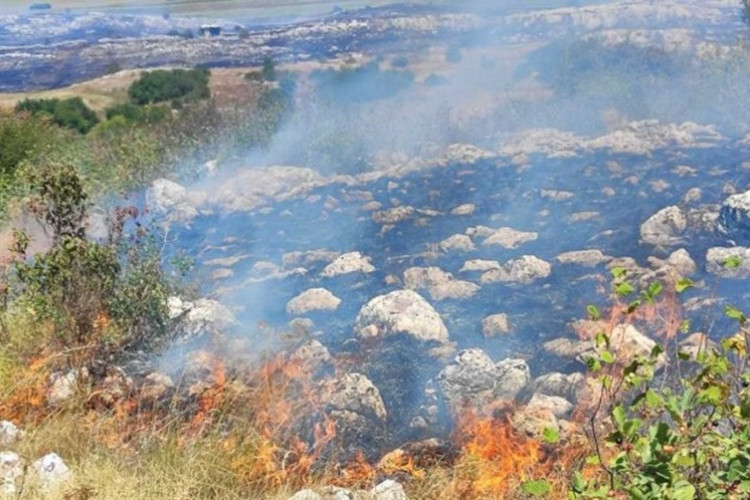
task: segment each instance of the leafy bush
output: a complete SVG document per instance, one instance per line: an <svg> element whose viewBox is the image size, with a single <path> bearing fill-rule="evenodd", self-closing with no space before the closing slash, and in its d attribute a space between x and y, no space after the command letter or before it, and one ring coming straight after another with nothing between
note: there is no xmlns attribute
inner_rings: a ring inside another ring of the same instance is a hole
<svg viewBox="0 0 750 500"><path fill-rule="evenodd" d="M678 370L659 374L660 360L665 355L658 344L649 355L619 361L616 346L610 345L610 338L602 332L597 338L598 353L588 360L588 364L599 385L599 401L590 419L589 435L596 450L594 461L600 463L603 475L587 482L580 473L574 476L571 495L575 498L596 498L671 499L675 500L741 498L750 497L750 373L748 345L750 330L746 316L735 307L726 307L726 314L738 322L739 332L715 345L705 340L696 353L678 352ZM631 314L644 303L653 301L665 289L662 283L654 283L626 308ZM633 295L634 288L621 279L615 291L624 298ZM606 412L608 430L603 438L597 433L602 423L600 408ZM692 286L690 280L682 280L673 285L678 293ZM596 308L589 306L590 314L597 316Z"/></svg>
<svg viewBox="0 0 750 500"><path fill-rule="evenodd" d="M12 175L23 161L31 157L34 153L55 139L55 134L46 121L36 117L32 118L13 114L0 112L0 176Z"/></svg>
<svg viewBox="0 0 750 500"><path fill-rule="evenodd" d="M107 243L97 243L86 238L85 232L88 204L88 195L74 167L63 163L52 163L35 169L30 175L32 193L29 209L52 232L53 242L49 250L30 259L26 257L27 238L20 232L14 249L18 256L14 266L14 306L29 313L40 324L52 325L52 337L44 339L47 348L65 348L93 344L92 351L133 347L156 346L166 338L168 324L166 302L170 288L158 254L149 239L149 235L139 223L131 233L124 231L128 221L138 215L134 208L118 210L109 227L109 237ZM46 329L37 327L41 333Z"/></svg>
<svg viewBox="0 0 750 500"><path fill-rule="evenodd" d="M80 97L74 97L62 100L58 99L25 99L17 104L15 110L18 112L28 112L34 115L42 114L49 115L54 123L62 127L71 129L83 134L89 132L99 121L96 113L87 106Z"/></svg>
<svg viewBox="0 0 750 500"><path fill-rule="evenodd" d="M128 94L132 102L139 105L169 101L180 103L203 99L210 97L209 82L210 72L206 69L194 69L190 70L176 69L174 70L159 70L143 73L140 78L129 87Z"/></svg>

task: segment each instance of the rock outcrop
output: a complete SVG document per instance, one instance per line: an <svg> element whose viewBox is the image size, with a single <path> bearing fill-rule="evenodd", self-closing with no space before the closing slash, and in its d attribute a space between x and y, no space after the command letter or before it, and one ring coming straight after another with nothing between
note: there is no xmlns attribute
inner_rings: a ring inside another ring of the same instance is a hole
<svg viewBox="0 0 750 500"><path fill-rule="evenodd" d="M360 310L355 323L355 331L360 339L369 339L404 334L420 341L448 342L448 330L436 310L421 296L412 290L398 290L387 294L379 296L371 300Z"/></svg>

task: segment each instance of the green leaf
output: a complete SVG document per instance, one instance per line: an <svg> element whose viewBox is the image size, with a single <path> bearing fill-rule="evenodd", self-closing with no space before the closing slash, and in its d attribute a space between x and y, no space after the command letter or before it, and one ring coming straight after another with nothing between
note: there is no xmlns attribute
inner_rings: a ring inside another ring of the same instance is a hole
<svg viewBox="0 0 750 500"><path fill-rule="evenodd" d="M615 285L615 292L619 295L623 297L633 293L635 290L631 284L627 282L620 282Z"/></svg>
<svg viewBox="0 0 750 500"><path fill-rule="evenodd" d="M542 497L548 495L552 490L550 483L545 480L536 480L532 481L529 481L522 484L521 487L523 491L533 496L538 497Z"/></svg>
<svg viewBox="0 0 750 500"><path fill-rule="evenodd" d="M586 361L587 366L589 370L593 373L595 373L601 370L602 366L599 360L598 360L593 357L589 357Z"/></svg>
<svg viewBox="0 0 750 500"><path fill-rule="evenodd" d="M742 264L742 259L738 256L730 256L724 263L724 268L728 269L732 269L740 267Z"/></svg>
<svg viewBox="0 0 750 500"><path fill-rule="evenodd" d="M548 443L553 444L557 443L559 441L560 435L558 430L554 428L550 427L545 427L542 433L543 440Z"/></svg>
<svg viewBox="0 0 750 500"><path fill-rule="evenodd" d="M693 281L688 278L681 278L675 285L675 290L677 293L681 293L688 289L693 287L694 285Z"/></svg>
<svg viewBox="0 0 750 500"><path fill-rule="evenodd" d="M601 352L600 356L602 361L605 363L609 364L613 364L615 361L615 357L610 351L606 350Z"/></svg>
<svg viewBox="0 0 750 500"><path fill-rule="evenodd" d="M654 282L649 285L646 293L647 297L652 300L658 296L662 292L664 287L662 283L658 282Z"/></svg>
<svg viewBox="0 0 750 500"><path fill-rule="evenodd" d="M600 319L601 318L601 314L599 310L596 306L590 304L586 308L588 314L591 320L596 321Z"/></svg>
<svg viewBox="0 0 750 500"><path fill-rule="evenodd" d="M660 408L664 403L664 399L652 389L649 389L646 393L645 399L648 406L653 409Z"/></svg>
<svg viewBox="0 0 750 500"><path fill-rule="evenodd" d="M699 401L716 406L720 404L722 399L722 393L721 389L717 386L710 386L698 393L698 397Z"/></svg>
<svg viewBox="0 0 750 500"><path fill-rule="evenodd" d="M625 276L627 272L625 268L621 267L615 267L610 271L612 276L616 279L618 279Z"/></svg>
<svg viewBox="0 0 750 500"><path fill-rule="evenodd" d="M737 320L743 325L747 320L747 319L742 311L736 308L728 305L725 309L725 313L729 318Z"/></svg>
<svg viewBox="0 0 750 500"><path fill-rule="evenodd" d="M672 492L671 498L674 500L694 500L696 493L696 489L691 484L684 480L677 480L671 488Z"/></svg>
<svg viewBox="0 0 750 500"><path fill-rule="evenodd" d="M614 422L617 429L621 430L624 426L626 419L625 411L621 405L617 405L612 409L611 414Z"/></svg>

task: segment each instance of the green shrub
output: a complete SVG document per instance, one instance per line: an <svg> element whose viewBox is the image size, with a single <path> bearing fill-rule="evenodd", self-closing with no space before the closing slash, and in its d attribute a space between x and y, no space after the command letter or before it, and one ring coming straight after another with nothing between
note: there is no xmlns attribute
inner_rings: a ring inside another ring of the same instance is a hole
<svg viewBox="0 0 750 500"><path fill-rule="evenodd" d="M33 156L34 152L38 151L51 142L56 138L54 132L46 121L37 117L32 117L9 113L0 112L0 177L12 175L23 161Z"/></svg>
<svg viewBox="0 0 750 500"><path fill-rule="evenodd" d="M80 97L74 97L62 100L58 99L25 99L17 104L15 110L18 112L28 112L34 115L42 114L49 115L54 123L62 127L74 130L84 135L93 128L99 121L96 113L87 106Z"/></svg>
<svg viewBox="0 0 750 500"><path fill-rule="evenodd" d="M124 230L128 221L137 216L137 211L131 208L118 210L109 227L109 236L105 244L86 239L85 230L89 197L75 168L63 163L52 163L36 169L30 174L32 193L29 209L53 234L53 244L47 252L26 259L27 240L21 232L14 249L18 257L14 265L13 283L14 305L28 313L39 324L53 325L53 336L44 340L55 343L52 348L63 349L93 342L97 350L118 349L129 347L155 347L165 340L168 326L166 301L171 289L161 265L160 255L151 235L139 224L131 235ZM102 323L109 325L104 333Z"/></svg>
<svg viewBox="0 0 750 500"><path fill-rule="evenodd" d="M268 82L276 81L277 77L274 61L268 56L263 59L262 74L264 80Z"/></svg>
<svg viewBox="0 0 750 500"><path fill-rule="evenodd" d="M134 104L142 105L161 102L172 101L180 102L204 99L210 97L209 83L210 73L207 69L194 69L190 70L176 69L174 70L159 70L143 73L140 78L131 85L128 91L128 95Z"/></svg>
<svg viewBox="0 0 750 500"><path fill-rule="evenodd" d="M589 368L598 383L600 396L589 421L589 436L597 453L591 459L602 466L602 475L597 479L586 481L581 474L575 474L572 485L571 498L595 498L670 499L674 500L744 498L750 497L750 370L748 352L750 329L746 315L732 306L726 308L726 314L738 322L739 332L715 346L706 341L696 353L677 352L676 369L659 373L660 360L665 356L659 344L648 355L629 360L619 360L617 346L610 345L610 339L604 332L597 336L598 351L588 359ZM665 284L653 283L634 301L635 289L623 279L624 272L617 270L615 293L630 301L627 314L634 312L644 303L652 303L665 289ZM673 285L678 294L693 285L689 280L684 279ZM589 306L590 315L599 316L596 307ZM609 422L601 435L602 421Z"/></svg>

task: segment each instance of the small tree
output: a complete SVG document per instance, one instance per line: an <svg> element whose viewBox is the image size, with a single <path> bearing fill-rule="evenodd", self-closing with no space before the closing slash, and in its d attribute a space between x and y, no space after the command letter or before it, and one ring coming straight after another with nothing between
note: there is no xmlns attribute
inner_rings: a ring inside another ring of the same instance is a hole
<svg viewBox="0 0 750 500"><path fill-rule="evenodd" d="M272 82L277 80L277 75L274 61L270 57L266 56L263 60L262 75L264 80L268 82Z"/></svg>

